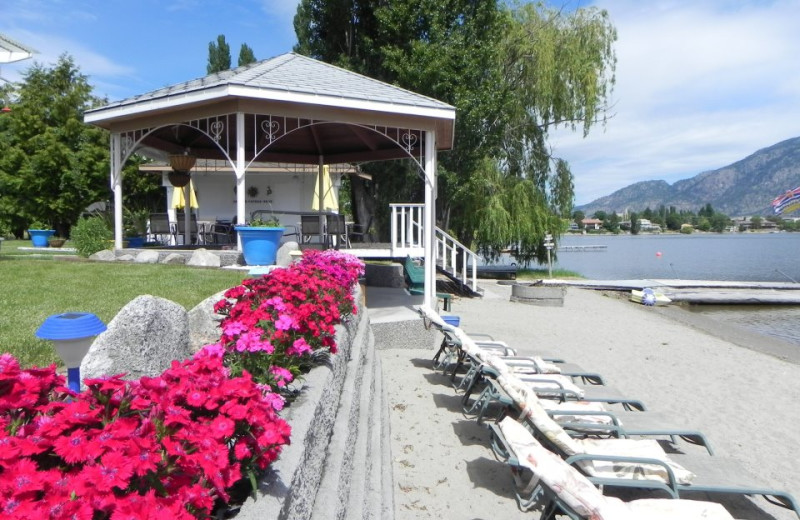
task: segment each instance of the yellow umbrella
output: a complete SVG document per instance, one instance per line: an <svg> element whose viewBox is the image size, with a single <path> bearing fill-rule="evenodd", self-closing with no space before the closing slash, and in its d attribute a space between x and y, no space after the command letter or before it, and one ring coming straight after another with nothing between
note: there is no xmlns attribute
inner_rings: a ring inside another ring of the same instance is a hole
<svg viewBox="0 0 800 520"><path fill-rule="evenodd" d="M180 209L185 207L185 195L184 188L175 187L173 188L172 205L173 208ZM197 200L195 191L193 185L193 181L190 181L189 185L190 197L190 207L193 209L198 209L199 207Z"/></svg>
<svg viewBox="0 0 800 520"><path fill-rule="evenodd" d="M338 211L338 201L332 183L328 165L323 165L322 184L322 210L327 211ZM315 181L314 195L312 202L312 210L320 210L320 183L319 174L318 172Z"/></svg>

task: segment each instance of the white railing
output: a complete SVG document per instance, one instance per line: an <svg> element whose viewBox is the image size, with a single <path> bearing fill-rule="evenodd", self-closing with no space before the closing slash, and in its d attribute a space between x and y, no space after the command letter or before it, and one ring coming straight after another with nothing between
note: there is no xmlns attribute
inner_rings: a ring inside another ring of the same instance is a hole
<svg viewBox="0 0 800 520"><path fill-rule="evenodd" d="M453 237L440 228L436 227L435 236L437 249L436 254L437 261L442 269L461 281L464 284L470 287L473 292L477 292L477 255L472 251ZM458 261L459 253L461 253L461 262Z"/></svg>
<svg viewBox="0 0 800 520"><path fill-rule="evenodd" d="M390 204L391 212L391 242L392 256L397 258L406 256L417 257L424 257L424 204Z"/></svg>
<svg viewBox="0 0 800 520"><path fill-rule="evenodd" d="M391 244L392 256L396 258L407 256L416 257L424 257L424 204L390 204L391 212ZM477 255L464 245L441 229L435 227L436 259L441 268L477 292Z"/></svg>

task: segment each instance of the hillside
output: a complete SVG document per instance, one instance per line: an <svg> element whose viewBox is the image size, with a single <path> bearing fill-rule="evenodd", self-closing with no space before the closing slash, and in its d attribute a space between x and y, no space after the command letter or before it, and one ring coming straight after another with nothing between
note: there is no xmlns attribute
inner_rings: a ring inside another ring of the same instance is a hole
<svg viewBox="0 0 800 520"><path fill-rule="evenodd" d="M717 210L731 216L772 214L771 201L786 190L800 186L800 136L760 150L737 162L719 169L701 173L692 178L678 181L671 185L664 181L645 181L633 184L585 205L576 208L590 215L599 210L622 213L627 209L640 211L648 207L655 209L662 205L695 211L709 202Z"/></svg>

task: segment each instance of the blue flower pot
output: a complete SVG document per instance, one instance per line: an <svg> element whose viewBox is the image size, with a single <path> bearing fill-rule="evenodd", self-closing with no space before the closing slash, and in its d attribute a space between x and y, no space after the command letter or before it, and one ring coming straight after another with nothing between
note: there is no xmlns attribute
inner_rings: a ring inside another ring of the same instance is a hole
<svg viewBox="0 0 800 520"><path fill-rule="evenodd" d="M55 230L50 229L46 230L40 229L29 229L28 232L30 238L32 242L33 247L48 247L48 238L55 234Z"/></svg>
<svg viewBox="0 0 800 520"><path fill-rule="evenodd" d="M268 227L236 226L236 230L241 240L244 258L247 265L275 265L277 251L285 228L279 227Z"/></svg>
<svg viewBox="0 0 800 520"><path fill-rule="evenodd" d="M135 236L131 237L127 237L126 239L128 242L128 247L133 248L140 248L144 246L144 237L140 236Z"/></svg>

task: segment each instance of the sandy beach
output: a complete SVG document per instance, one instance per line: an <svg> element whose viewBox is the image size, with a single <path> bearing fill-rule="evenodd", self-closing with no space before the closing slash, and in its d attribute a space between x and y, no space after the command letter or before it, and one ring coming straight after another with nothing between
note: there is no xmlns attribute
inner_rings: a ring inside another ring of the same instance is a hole
<svg viewBox="0 0 800 520"><path fill-rule="evenodd" d="M718 456L735 458L767 487L785 490L800 498L800 483L796 477L800 431L796 400L800 395L800 356L786 345L693 317L680 309L653 309L595 291L569 288L563 307L541 307L509 302L510 287L484 281L485 298L455 300L452 313L460 316L462 329L470 333L487 333L516 347L521 354L552 354L604 375L608 383L629 396L643 400L647 407L705 432ZM488 432L460 413L459 399L446 378L431 369L432 350L387 350L380 353L389 397L396 519L419 518L487 519L492 518L536 518L535 514L518 512L513 496L513 482L507 466L495 460L488 446ZM768 504L762 497L723 500L724 505L739 519L797 519L793 512ZM680 444L687 451L701 448ZM693 498L709 499L697 493Z"/></svg>

